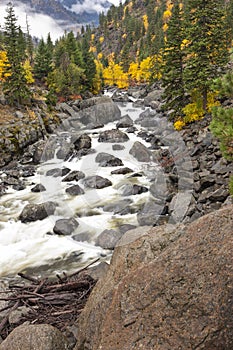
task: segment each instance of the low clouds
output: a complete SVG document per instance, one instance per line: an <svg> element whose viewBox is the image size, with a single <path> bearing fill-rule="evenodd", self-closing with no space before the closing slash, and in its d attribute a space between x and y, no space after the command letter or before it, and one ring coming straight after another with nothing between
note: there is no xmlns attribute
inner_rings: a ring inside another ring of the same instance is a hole
<svg viewBox="0 0 233 350"><path fill-rule="evenodd" d="M106 0L84 0L85 1L81 4L76 4L71 7L72 11L79 13L86 11L86 12L90 13L95 11L99 13L108 11L107 10L107 8L103 5L106 5ZM107 0L110 3L114 4L115 6L119 5L120 1L121 0ZM126 0L122 0L123 5L125 1Z"/></svg>
<svg viewBox="0 0 233 350"><path fill-rule="evenodd" d="M54 41L64 34L64 29L54 20L49 16L32 12L31 8L23 4L19 4L18 2L14 4L14 9L18 22L17 22L21 27L24 32L26 31L26 15L29 25L29 30L31 35L39 38L40 40L42 38L46 39L49 32L53 41ZM1 3L0 8L0 24L2 29L4 26L5 20L6 14L7 16L6 9L7 5L2 5Z"/></svg>
<svg viewBox="0 0 233 350"><path fill-rule="evenodd" d="M81 4L76 4L72 6L71 10L77 13L81 13L85 11L89 13L96 12L100 13L101 12L106 12L107 8L103 5L106 4L106 0L83 0L85 1Z"/></svg>
<svg viewBox="0 0 233 350"><path fill-rule="evenodd" d="M11 3L13 4L15 13L19 24L24 32L26 31L26 15L29 24L30 34L40 39L42 38L46 39L49 32L53 41L59 38L64 34L64 26L57 21L55 21L52 17L39 13L33 12L33 9L26 5L17 1L12 0ZM102 12L106 12L105 3L106 5L106 0L84 0L83 4L79 4L73 5L72 10L77 13L85 11L90 13L96 11L99 13ZM3 28L5 21L7 4L10 0L1 0L0 9L0 28ZM107 0L115 5L119 5L120 0ZM126 1L122 0L122 4Z"/></svg>

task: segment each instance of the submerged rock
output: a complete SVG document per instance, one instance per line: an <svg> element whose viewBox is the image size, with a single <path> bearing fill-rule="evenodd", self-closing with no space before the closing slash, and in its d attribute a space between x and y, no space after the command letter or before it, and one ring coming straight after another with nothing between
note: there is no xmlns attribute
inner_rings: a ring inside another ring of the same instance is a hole
<svg viewBox="0 0 233 350"><path fill-rule="evenodd" d="M114 144L113 146L112 144L112 149L115 151L120 150L124 150L125 148L125 146L120 144Z"/></svg>

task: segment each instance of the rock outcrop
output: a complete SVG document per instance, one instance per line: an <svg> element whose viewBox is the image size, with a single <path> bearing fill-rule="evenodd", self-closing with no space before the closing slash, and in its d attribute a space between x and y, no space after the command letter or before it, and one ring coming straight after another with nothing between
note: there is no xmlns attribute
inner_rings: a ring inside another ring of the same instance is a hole
<svg viewBox="0 0 233 350"><path fill-rule="evenodd" d="M122 238L115 249L108 273L96 285L77 324L77 342L75 350L130 350L137 349L154 350L177 349L229 350L233 348L233 262L232 258L233 240L233 206L230 205L203 217L188 225L168 225L152 228L142 227L135 230L128 231Z"/></svg>

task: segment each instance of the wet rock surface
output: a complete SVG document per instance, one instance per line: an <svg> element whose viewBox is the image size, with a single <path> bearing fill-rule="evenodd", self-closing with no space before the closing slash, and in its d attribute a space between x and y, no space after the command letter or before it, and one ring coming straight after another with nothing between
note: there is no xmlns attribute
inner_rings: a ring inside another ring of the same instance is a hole
<svg viewBox="0 0 233 350"><path fill-rule="evenodd" d="M81 195L85 193L83 189L83 188L78 185L73 185L69 187L64 191L67 193L72 196L74 196Z"/></svg>
<svg viewBox="0 0 233 350"><path fill-rule="evenodd" d="M233 172L232 162L223 159L220 152L218 142L211 134L208 127L211 118L207 117L201 121L186 127L179 135L184 142L184 148L176 142L178 134L168 125L166 116L161 113L160 106L161 101L157 90L144 101L146 105L151 106L154 110L147 109L138 116L136 129L133 125L123 132L118 129L101 131L97 129L109 121L120 121L116 128L127 128L130 121L127 116L120 119L119 108L115 106L109 98L92 99L64 104L58 107L61 115L67 120L67 131L71 128L84 128L85 134L80 135L80 130L72 133L71 142L76 143L72 147L65 134L57 140L57 135L49 148L46 140L42 140L30 146L18 162L12 162L0 170L0 194L4 195L8 189L22 190L34 174L41 160L51 160L58 145L58 157L70 159L75 158L85 160L86 156L96 151L92 149L93 137L99 142L114 143L108 151L113 154L97 153L98 164L102 167L114 166L119 167L108 172L116 178L126 175L124 181L132 181L125 191L125 197L139 194L148 193L148 197L134 205L128 197L105 205L99 205L104 212L110 212L121 217L112 230L104 230L95 241L96 245L111 250L115 249L111 267L111 273L107 275L81 317L77 335L78 343L76 350L91 349L162 349L192 349L197 348L208 350L232 349L232 313L230 312L232 303L232 262L229 254L232 249L232 207L226 208L202 218L202 216L231 203L228 188L229 175ZM78 182L88 189L100 189L112 186L112 182L108 179L97 175L89 176L78 170L71 170L65 167L59 168L54 167L45 174L54 177L63 177L62 182ZM55 212L56 205L53 201L40 204L28 204L18 218L24 223L42 220ZM127 147L128 135L132 131L145 142L135 142L128 153L141 163L148 162L148 166L139 172L122 166L124 159L115 155ZM73 220L64 218L56 222L56 234L71 235L77 227ZM122 221L123 215L134 214L140 227L130 235L127 231L136 226ZM76 183L64 190L71 196L84 194L84 190ZM90 232L82 232L72 237L78 241L92 242L93 238ZM146 90L131 89L132 96L146 96ZM181 221L189 226L178 228L169 225ZM149 235L145 226L157 226L168 222L170 224L151 229ZM141 178L148 179L147 185L139 184ZM190 158L191 165L184 161L187 154ZM122 186L114 188L122 195ZM96 211L92 209L88 215L95 215ZM142 106L143 102L139 101L134 104ZM97 128L93 133L86 129ZM42 188L37 185L35 193Z"/></svg>
<svg viewBox="0 0 233 350"><path fill-rule="evenodd" d="M128 135L120 130L116 129L111 129L113 130L107 130L100 133L98 141L101 142L118 143L125 142L130 139L129 138Z"/></svg>
<svg viewBox="0 0 233 350"><path fill-rule="evenodd" d="M23 210L19 216L19 220L23 223L31 222L44 219L50 215L54 214L54 213L56 209L56 203L50 201L45 203L37 204L29 204L25 206Z"/></svg>
<svg viewBox="0 0 233 350"><path fill-rule="evenodd" d="M75 230L79 225L79 223L74 219L76 218L70 218L68 219L60 219L55 222L55 227L54 225L53 231L55 234L62 235L69 235L75 231Z"/></svg>
<svg viewBox="0 0 233 350"><path fill-rule="evenodd" d="M106 187L113 185L112 184L110 180L97 175L93 175L95 176L90 176L85 178L83 182L86 187L91 188L100 189Z"/></svg>
<svg viewBox="0 0 233 350"><path fill-rule="evenodd" d="M114 156L110 154L102 152L101 152L96 156L95 161L100 164L98 165L104 167L113 166L123 166L123 164L122 160L117 157Z"/></svg>

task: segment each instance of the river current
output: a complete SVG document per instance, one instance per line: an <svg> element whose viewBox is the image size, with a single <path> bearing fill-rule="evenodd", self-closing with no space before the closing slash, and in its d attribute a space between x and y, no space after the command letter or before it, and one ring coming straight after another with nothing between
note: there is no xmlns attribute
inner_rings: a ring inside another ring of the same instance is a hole
<svg viewBox="0 0 233 350"><path fill-rule="evenodd" d="M115 201L129 198L122 195L122 189L127 182L149 187L151 182L150 174L160 169L154 162L152 166L147 163L137 161L129 152L133 144L138 141L148 147L151 145L133 133L128 133L129 140L123 143L125 149L113 151L112 147L113 143L97 142L100 131L116 128L116 122L108 124L97 130L84 130L92 139L92 148L96 151L79 159L75 158L66 160L57 159L56 154L53 159L39 165L34 176L28 178L26 188L21 191L16 191L11 188L0 199L0 277L11 276L22 271L30 271L49 274L65 272L72 272L98 258L108 261L113 251L104 249L94 244L97 237L104 229L114 229L125 224L130 224L138 226L136 210L133 214L120 215L102 210L104 206ZM72 170L81 170L86 176L93 175L99 175L112 181L112 186L101 189L87 189L83 195L71 196L65 192L66 183L61 181L61 177L46 176L47 171L54 168L62 168L66 167ZM54 214L43 220L27 223L23 223L17 219L27 203L41 203L47 201L56 202L58 206ZM129 167L135 173L141 172L142 176L138 177L133 177L129 175L112 175L111 171L120 167L101 167L95 162L96 155L100 152L105 152L116 156L121 159L125 167ZM53 228L57 219L75 217L79 224L75 231L69 236L60 236L53 233ZM122 116L128 114L134 122L143 111L142 107L134 107L133 103L127 103L123 105L119 104ZM136 208L147 201L151 195L149 191L136 195L131 195L130 199ZM44 184L46 192L36 193L31 192L31 188L37 184ZM136 123L134 125L138 131L142 130L141 126ZM63 131L63 136L69 138L69 132Z"/></svg>

